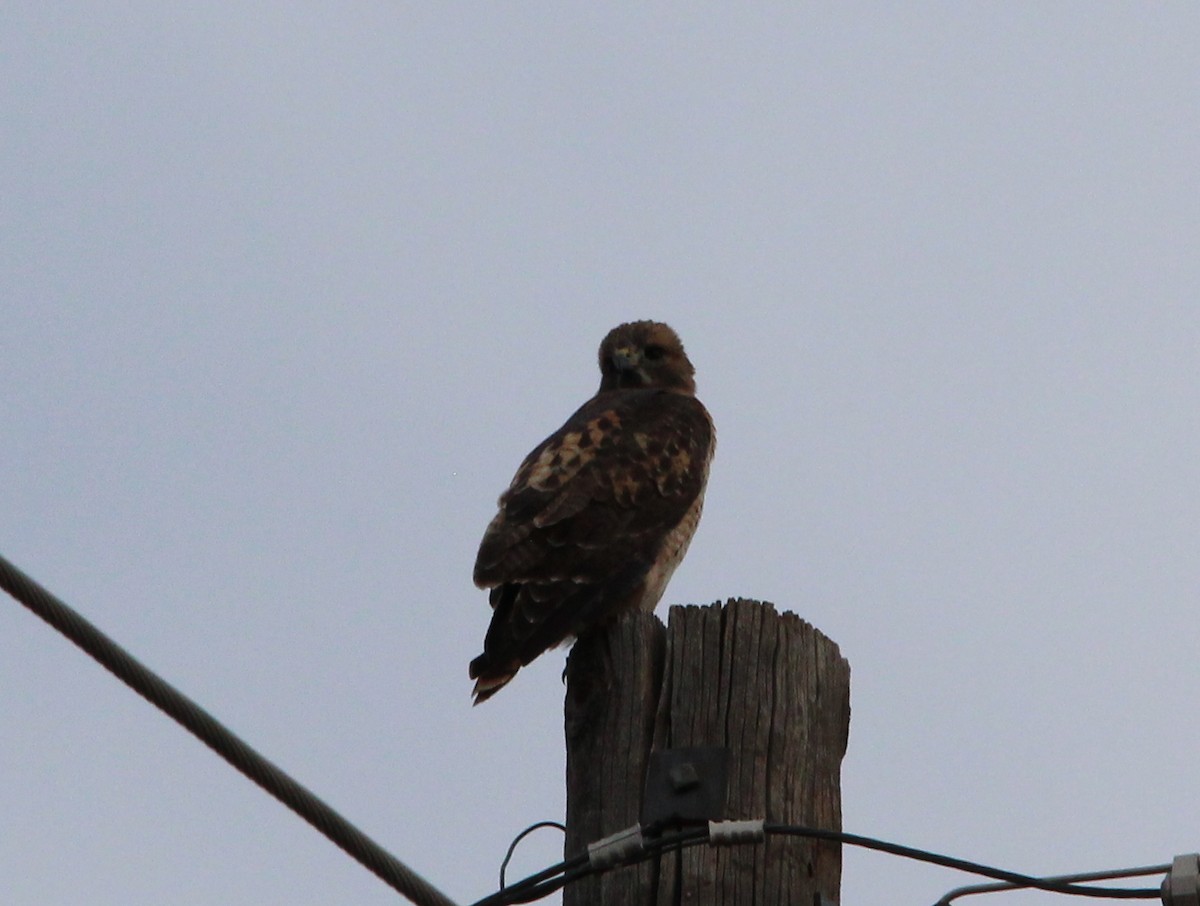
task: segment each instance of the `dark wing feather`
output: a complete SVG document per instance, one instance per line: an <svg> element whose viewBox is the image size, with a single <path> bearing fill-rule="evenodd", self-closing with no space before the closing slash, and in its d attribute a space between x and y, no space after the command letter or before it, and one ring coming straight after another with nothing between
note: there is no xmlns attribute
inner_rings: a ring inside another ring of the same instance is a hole
<svg viewBox="0 0 1200 906"><path fill-rule="evenodd" d="M484 535L475 566L475 584L492 589L490 599L494 612L482 655L471 664L471 675L484 681L493 673L500 685L540 653L608 617L637 599L643 578L654 563L664 539L683 517L704 489L713 430L706 410L693 396L647 388L599 394L581 407L562 427L529 454L499 502L499 511Z"/></svg>

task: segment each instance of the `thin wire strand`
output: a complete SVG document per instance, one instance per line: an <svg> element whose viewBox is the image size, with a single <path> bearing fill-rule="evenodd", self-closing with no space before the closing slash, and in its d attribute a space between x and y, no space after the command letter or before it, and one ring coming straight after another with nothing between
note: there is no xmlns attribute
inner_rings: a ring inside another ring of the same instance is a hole
<svg viewBox="0 0 1200 906"><path fill-rule="evenodd" d="M554 827L566 834L566 826L560 822L547 820L534 823L520 832L512 841L500 866L499 875L499 889L504 890L506 886L506 871L517 846L526 836L536 830L547 827Z"/></svg>
<svg viewBox="0 0 1200 906"><path fill-rule="evenodd" d="M59 631L139 694L175 720L245 776L288 807L362 865L418 906L456 906L452 901L351 824L336 811L257 752L197 704L146 667L103 632L0 555L0 586L19 602Z"/></svg>
<svg viewBox="0 0 1200 906"><path fill-rule="evenodd" d="M1113 870L1106 870L1046 877L1041 880L1059 883L1069 883L1137 877L1169 873L1172 867L1169 863L1160 865L1144 866ZM952 901L961 897L985 893L1024 889L1028 886L1004 882L987 884L967 885L950 890L939 899L933 906L948 906Z"/></svg>
<svg viewBox="0 0 1200 906"><path fill-rule="evenodd" d="M835 841L888 853L894 855L996 879L1023 888L1033 888L1070 895L1111 899L1144 899L1159 898L1159 888L1120 888L1084 886L1033 877L941 854L854 834L767 822L765 832Z"/></svg>

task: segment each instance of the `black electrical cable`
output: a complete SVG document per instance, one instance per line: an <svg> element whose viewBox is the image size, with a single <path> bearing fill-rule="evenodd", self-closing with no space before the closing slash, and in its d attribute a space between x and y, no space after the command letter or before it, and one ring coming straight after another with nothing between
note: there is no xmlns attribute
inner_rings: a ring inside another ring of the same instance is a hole
<svg viewBox="0 0 1200 906"><path fill-rule="evenodd" d="M1043 879L1059 883L1102 880L1137 877L1169 873L1172 868L1171 863L1113 869L1048 877ZM970 885L952 889L941 897L933 906L947 906L955 900L966 896L1023 889L1025 885L1018 885L1006 882Z"/></svg>
<svg viewBox="0 0 1200 906"><path fill-rule="evenodd" d="M589 864L589 855L585 852L546 868L476 902L471 906L502 906L500 904L527 902L537 899L561 887L562 883L534 896L525 896L529 890L541 889L541 885L553 884L569 873L581 870L586 874L595 870Z"/></svg>
<svg viewBox="0 0 1200 906"><path fill-rule="evenodd" d="M707 826L675 832L661 837L646 838L646 848L639 855L617 864L599 868L591 863L590 853L586 851L545 869L476 902L471 906L504 906L510 904L531 902L546 896L579 879L614 867L635 864L648 858L662 849L677 845L703 842L707 839L708 831Z"/></svg>
<svg viewBox="0 0 1200 906"><path fill-rule="evenodd" d="M1122 888L1085 886L1029 876L941 854L854 834L767 822L763 827L768 834L778 834L828 840L870 849L991 878L1024 888L1033 888L1069 895L1110 899L1156 899L1160 897L1160 888Z"/></svg>
<svg viewBox="0 0 1200 906"><path fill-rule="evenodd" d="M560 822L547 820L534 823L517 834L511 843L500 866L499 875L499 889L503 890L506 886L506 870L519 843L528 835L536 830L547 827L554 827L565 833L567 828Z"/></svg>
<svg viewBox="0 0 1200 906"><path fill-rule="evenodd" d="M1087 886L1025 875L953 857L855 834L764 821L764 833L839 842L1000 880L1020 888L1035 888L1066 895L1111 899L1159 899L1160 888L1123 888ZM531 902L548 895L575 881L615 866L600 868L590 864L588 854L584 853L536 874L477 902L472 906L506 906L510 904ZM708 827L704 826L646 838L644 850L622 862L621 866L636 864L673 847L688 847L708 842Z"/></svg>
<svg viewBox="0 0 1200 906"><path fill-rule="evenodd" d="M146 667L103 632L0 555L0 588L63 634L129 686L192 733L236 769L269 793L394 889L419 906L456 906L452 901L351 824L327 804L257 752L197 704Z"/></svg>

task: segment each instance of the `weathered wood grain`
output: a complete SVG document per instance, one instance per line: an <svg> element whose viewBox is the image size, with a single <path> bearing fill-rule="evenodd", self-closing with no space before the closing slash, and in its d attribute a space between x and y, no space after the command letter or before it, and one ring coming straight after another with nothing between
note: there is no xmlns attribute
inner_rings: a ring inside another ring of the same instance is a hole
<svg viewBox="0 0 1200 906"><path fill-rule="evenodd" d="M567 691L565 703L567 805L565 853L573 855L584 850L587 844L638 823L642 784L651 745L655 713L662 679L665 628L652 614L633 613L602 631L583 636L575 644L567 663ZM636 904L645 901L645 892L653 889L657 865L649 862L582 880L564 889L563 906L589 906L608 903Z"/></svg>
<svg viewBox="0 0 1200 906"><path fill-rule="evenodd" d="M793 613L777 613L772 605L740 599L703 607L672 607L666 631L653 615L633 614L577 642L568 661L566 707L567 767L567 856L581 852L587 844L638 822L645 768L651 747L724 746L731 751L725 818L756 818L833 829L841 828L840 764L846 748L849 720L849 667L835 644ZM565 888L563 906L745 906L756 904L811 906L820 895L829 903L838 903L841 862L839 846L790 837L769 837L766 843L719 848L695 847L634 867L613 870Z"/></svg>

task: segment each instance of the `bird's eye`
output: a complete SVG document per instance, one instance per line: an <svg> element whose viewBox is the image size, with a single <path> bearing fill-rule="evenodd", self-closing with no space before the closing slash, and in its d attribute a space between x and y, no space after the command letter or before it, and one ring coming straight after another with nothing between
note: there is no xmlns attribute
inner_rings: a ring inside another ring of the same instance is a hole
<svg viewBox="0 0 1200 906"><path fill-rule="evenodd" d="M656 344L651 344L646 346L644 352L647 359L651 361L657 361L662 359L666 354L665 348Z"/></svg>

